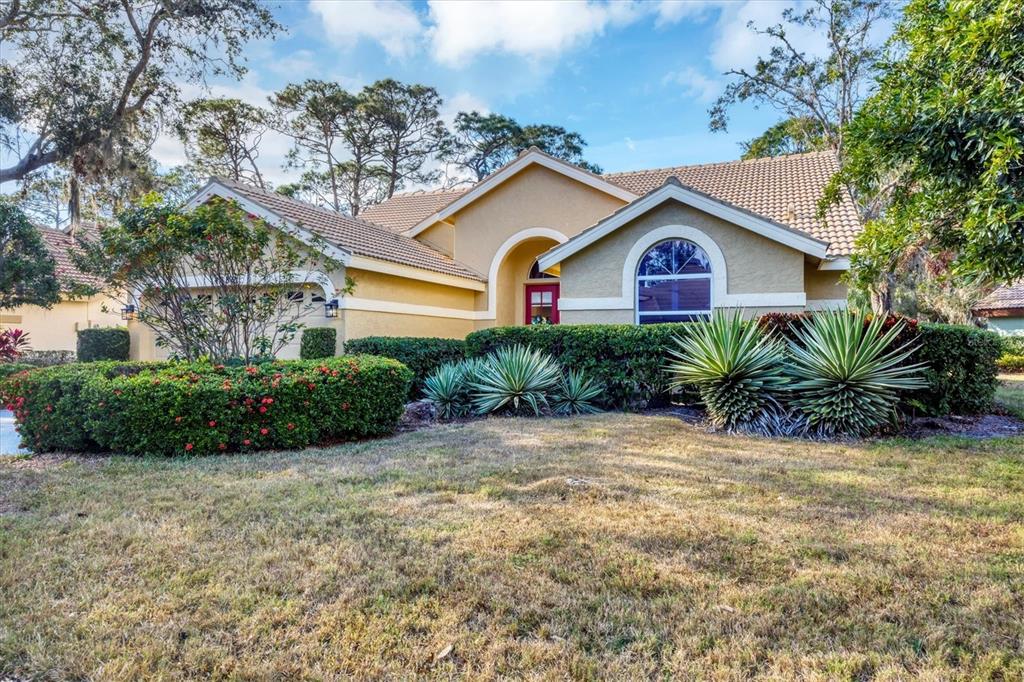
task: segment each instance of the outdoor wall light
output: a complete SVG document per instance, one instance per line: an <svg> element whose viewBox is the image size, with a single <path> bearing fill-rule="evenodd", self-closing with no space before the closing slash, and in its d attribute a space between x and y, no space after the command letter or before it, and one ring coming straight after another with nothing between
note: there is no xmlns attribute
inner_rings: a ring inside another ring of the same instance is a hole
<svg viewBox="0 0 1024 682"><path fill-rule="evenodd" d="M324 304L325 314L325 318L337 318L339 314L339 305L337 299L334 299Z"/></svg>
<svg viewBox="0 0 1024 682"><path fill-rule="evenodd" d="M136 315L136 308L134 304L129 304L121 309L121 319L127 321L135 319Z"/></svg>

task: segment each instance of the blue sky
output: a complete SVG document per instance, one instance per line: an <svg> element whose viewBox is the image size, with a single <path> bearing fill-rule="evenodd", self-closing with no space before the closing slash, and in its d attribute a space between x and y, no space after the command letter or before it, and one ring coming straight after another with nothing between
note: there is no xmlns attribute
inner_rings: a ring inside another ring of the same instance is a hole
<svg viewBox="0 0 1024 682"><path fill-rule="evenodd" d="M275 13L289 31L275 40L249 45L249 74L240 82L211 83L211 93L264 104L267 95L289 82L310 78L333 79L354 90L383 76L435 86L446 100L445 116L467 109L500 112L525 123L552 123L580 132L589 143L587 158L608 172L732 159L740 154L738 143L759 133L780 118L775 110L746 107L735 110L728 133L709 132L707 110L726 82L724 70L750 65L769 47L746 27L749 20L763 26L780 21L782 10L798 1L546 2L308 2L295 0L281 4ZM279 168L288 142L271 134L266 141L262 161L273 181L285 181L291 174ZM166 166L183 160L179 144L165 136L156 145L154 155ZM821 48L814 35L795 36L812 53ZM183 88L186 98L205 94L190 83Z"/></svg>

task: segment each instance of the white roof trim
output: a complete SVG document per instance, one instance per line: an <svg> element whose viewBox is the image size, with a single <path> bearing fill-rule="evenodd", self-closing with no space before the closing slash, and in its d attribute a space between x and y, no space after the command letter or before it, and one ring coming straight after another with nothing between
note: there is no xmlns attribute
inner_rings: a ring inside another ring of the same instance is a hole
<svg viewBox="0 0 1024 682"><path fill-rule="evenodd" d="M668 200L673 199L811 256L822 259L826 258L827 244L811 237L718 201L676 184L667 184L629 205L563 244L548 251L538 259L540 270L547 270L571 255L577 253L620 227L641 216Z"/></svg>
<svg viewBox="0 0 1024 682"><path fill-rule="evenodd" d="M487 288L483 281L433 271L411 266L358 255L353 255L349 264L351 268L371 271L420 281L436 283L449 286L483 292Z"/></svg>
<svg viewBox="0 0 1024 682"><path fill-rule="evenodd" d="M837 257L829 260L822 261L818 268L819 270L826 271L838 271L849 270L851 267L850 257Z"/></svg>
<svg viewBox="0 0 1024 682"><path fill-rule="evenodd" d="M407 230L403 234L412 237L438 222L446 219L529 166L536 164L566 176L586 185L627 202L631 202L637 199L637 195L577 167L536 150L532 149L521 155L514 161L490 175L454 201Z"/></svg>
<svg viewBox="0 0 1024 682"><path fill-rule="evenodd" d="M215 196L235 201L247 212L258 216L271 225L283 231L311 248L316 241L321 241L326 246L323 250L324 254L348 266L352 256L351 252L329 243L325 238L316 236L311 232L298 224L275 213L259 203L255 202L233 189L221 183L213 178L185 204L185 208L190 210L196 208Z"/></svg>

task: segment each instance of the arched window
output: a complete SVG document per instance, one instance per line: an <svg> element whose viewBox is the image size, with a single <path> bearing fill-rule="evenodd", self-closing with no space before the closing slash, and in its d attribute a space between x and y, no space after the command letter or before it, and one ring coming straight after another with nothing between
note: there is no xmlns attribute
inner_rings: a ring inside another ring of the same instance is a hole
<svg viewBox="0 0 1024 682"><path fill-rule="evenodd" d="M640 261L637 273L636 299L637 319L640 324L687 321L710 314L711 308L712 270L707 254L696 244L683 240L669 240L658 243L647 252Z"/></svg>
<svg viewBox="0 0 1024 682"><path fill-rule="evenodd" d="M538 262L535 260L532 265L528 277L530 279L557 279L556 275L553 275L540 271Z"/></svg>

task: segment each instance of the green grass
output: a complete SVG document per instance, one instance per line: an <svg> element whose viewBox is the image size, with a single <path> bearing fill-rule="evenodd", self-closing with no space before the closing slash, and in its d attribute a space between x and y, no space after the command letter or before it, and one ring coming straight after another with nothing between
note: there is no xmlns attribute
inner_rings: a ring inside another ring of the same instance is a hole
<svg viewBox="0 0 1024 682"><path fill-rule="evenodd" d="M1001 384L997 390L996 399L999 404L1009 412L1024 420L1024 374L1007 374L1000 376Z"/></svg>
<svg viewBox="0 0 1024 682"><path fill-rule="evenodd" d="M569 419L494 419L324 450L207 459L45 458L0 464L0 677L61 679L216 678L478 678L885 679L1021 679L1024 668L1024 439L893 441L862 445L783 442L711 435L668 417L613 414Z"/></svg>

